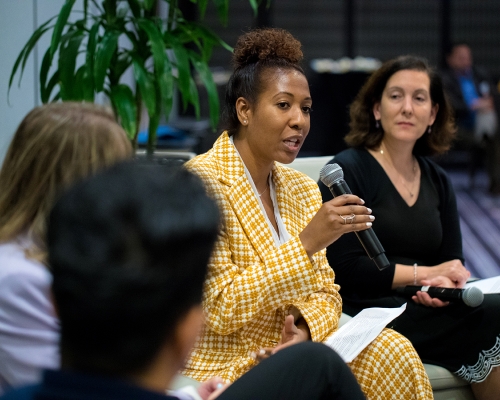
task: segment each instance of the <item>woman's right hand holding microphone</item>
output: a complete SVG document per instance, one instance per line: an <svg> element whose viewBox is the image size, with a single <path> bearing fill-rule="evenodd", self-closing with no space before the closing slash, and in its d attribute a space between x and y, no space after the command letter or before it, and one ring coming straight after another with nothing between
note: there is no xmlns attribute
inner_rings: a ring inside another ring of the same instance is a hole
<svg viewBox="0 0 500 400"><path fill-rule="evenodd" d="M348 232L361 231L370 228L375 217L371 215L372 210L364 206L364 201L357 196L350 194L344 194L324 203L309 223L299 235L301 242L309 257L328 246L339 238L343 234Z"/></svg>

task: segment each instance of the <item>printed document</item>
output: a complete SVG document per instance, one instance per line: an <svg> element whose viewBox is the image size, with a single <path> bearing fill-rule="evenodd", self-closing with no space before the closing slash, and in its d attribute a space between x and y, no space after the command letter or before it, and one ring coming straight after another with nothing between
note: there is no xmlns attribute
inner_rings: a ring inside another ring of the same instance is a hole
<svg viewBox="0 0 500 400"><path fill-rule="evenodd" d="M345 362L350 362L367 346L373 341L386 326L390 322L401 314L406 308L406 303L398 308L368 308L363 310L358 314L342 326L336 332L326 339L324 343L336 351Z"/></svg>
<svg viewBox="0 0 500 400"><path fill-rule="evenodd" d="M467 283L464 288L472 287L476 287L481 290L485 294L496 293L500 293L500 276L495 277L477 280Z"/></svg>

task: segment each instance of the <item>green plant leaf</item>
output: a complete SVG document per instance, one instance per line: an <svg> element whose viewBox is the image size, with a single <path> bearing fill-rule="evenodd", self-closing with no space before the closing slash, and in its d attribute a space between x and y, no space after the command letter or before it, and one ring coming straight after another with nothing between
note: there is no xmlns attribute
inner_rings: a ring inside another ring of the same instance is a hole
<svg viewBox="0 0 500 400"><path fill-rule="evenodd" d="M138 0L127 0L130 9L133 15L136 19L141 18L141 6Z"/></svg>
<svg viewBox="0 0 500 400"><path fill-rule="evenodd" d="M192 77L190 77L190 102L193 106L195 110L195 115L198 120L200 117L200 109L199 96L197 87L196 83Z"/></svg>
<svg viewBox="0 0 500 400"><path fill-rule="evenodd" d="M86 84L85 80L85 75L86 69L85 65L82 65L82 66L78 68L74 76L73 81L72 96L72 100L84 100L85 93L84 94L85 88L85 84Z"/></svg>
<svg viewBox="0 0 500 400"><path fill-rule="evenodd" d="M151 10L151 9L156 2L156 0L144 0L144 8L147 10Z"/></svg>
<svg viewBox="0 0 500 400"><path fill-rule="evenodd" d="M35 45L41 36L48 30L53 27L48 27L49 23L57 16L51 18L37 29L32 35L21 51L15 62L9 79L8 92L9 94L11 88L14 77L22 61L22 67L20 73L19 82L19 86L21 81L24 70L27 58Z"/></svg>
<svg viewBox="0 0 500 400"><path fill-rule="evenodd" d="M45 88L43 93L41 93L41 98L43 103L45 103L49 102L51 93L55 87L59 82L59 71L57 70L52 76L49 81L46 87ZM47 50L50 51L50 49Z"/></svg>
<svg viewBox="0 0 500 400"><path fill-rule="evenodd" d="M170 62L166 62L164 71L158 78L158 83L160 88L161 94L161 98L163 103L164 109L164 113L167 119L167 121L173 106L174 84L174 78L172 72L172 66Z"/></svg>
<svg viewBox="0 0 500 400"><path fill-rule="evenodd" d="M67 22L73 6L76 0L66 0L65 4L63 5L57 19L52 36L50 50L50 56L52 59L56 51L59 46L63 30Z"/></svg>
<svg viewBox="0 0 500 400"><path fill-rule="evenodd" d="M115 76L119 76L121 77L126 70L130 67L132 63L132 59L128 51L126 51L119 54L116 61L113 66L113 72Z"/></svg>
<svg viewBox="0 0 500 400"><path fill-rule="evenodd" d="M79 100L75 95L74 91L75 85L75 72L76 60L79 48L84 38L83 33L76 31L74 35L67 41L67 45L63 42L61 42L61 46L59 50L59 64L60 92L62 100Z"/></svg>
<svg viewBox="0 0 500 400"><path fill-rule="evenodd" d="M165 44L161 33L157 26L150 20L144 19L138 20L138 26L146 33L149 40L148 44L151 50L153 57L154 66L156 71L163 71L164 69L165 59L167 58Z"/></svg>
<svg viewBox="0 0 500 400"><path fill-rule="evenodd" d="M175 57L178 74L178 82L179 90L181 93L183 104L184 110L187 106L187 103L191 101L191 92L190 83L191 75L188 51L175 35L168 33L165 35L173 50Z"/></svg>
<svg viewBox="0 0 500 400"><path fill-rule="evenodd" d="M51 102L55 102L61 99L60 92L59 92L49 101Z"/></svg>
<svg viewBox="0 0 500 400"><path fill-rule="evenodd" d="M100 21L96 21L92 26L90 30L88 35L88 39L86 51L86 63L85 65L87 69L88 82L91 87L92 93L95 89L94 74L94 68L95 54L97 46L99 26L100 26Z"/></svg>
<svg viewBox="0 0 500 400"><path fill-rule="evenodd" d="M104 87L104 83L108 68L109 68L112 57L116 50L118 42L118 38L120 33L116 31L107 31L104 35L101 42L97 48L95 57L94 72L94 76L95 90L98 92L102 91Z"/></svg>
<svg viewBox="0 0 500 400"><path fill-rule="evenodd" d="M155 113L156 109L156 104L155 89L153 80L148 71L144 68L143 63L139 60L134 59L133 66L134 76L142 95L143 100L148 111L148 114L151 115Z"/></svg>
<svg viewBox="0 0 500 400"><path fill-rule="evenodd" d="M90 81L93 77L89 73L88 68L87 70L86 65L82 65L77 71L75 75L75 80L74 84L75 88L75 100L82 100L88 102L94 102L95 99L93 87Z"/></svg>
<svg viewBox="0 0 500 400"><path fill-rule="evenodd" d="M120 119L121 124L127 134L128 138L132 140L135 136L136 124L136 108L134 95L129 87L123 83L119 85L111 88L110 97L112 103Z"/></svg>
<svg viewBox="0 0 500 400"><path fill-rule="evenodd" d="M254 17L257 17L258 13L258 8L259 4L258 4L257 0L249 0L249 2L252 8L254 13Z"/></svg>
<svg viewBox="0 0 500 400"><path fill-rule="evenodd" d="M207 63L200 60L194 59L192 58L193 65L198 73L200 78L204 85L207 91L209 104L210 124L214 130L217 126L219 118L219 100L217 88L210 70Z"/></svg>
<svg viewBox="0 0 500 400"><path fill-rule="evenodd" d="M198 3L198 7L200 18L200 19L204 19L207 6L208 2L208 0L199 0Z"/></svg>
<svg viewBox="0 0 500 400"><path fill-rule="evenodd" d="M48 48L44 56L41 64L40 73L40 91L41 99L42 103L47 103L49 100L51 92L54 86L49 90L47 84L46 86L48 73L51 66L50 48ZM57 77L58 80L59 75L58 71L56 71Z"/></svg>
<svg viewBox="0 0 500 400"><path fill-rule="evenodd" d="M221 23L225 28L227 25L228 14L229 8L229 0L213 0L214 3L216 7L217 11Z"/></svg>

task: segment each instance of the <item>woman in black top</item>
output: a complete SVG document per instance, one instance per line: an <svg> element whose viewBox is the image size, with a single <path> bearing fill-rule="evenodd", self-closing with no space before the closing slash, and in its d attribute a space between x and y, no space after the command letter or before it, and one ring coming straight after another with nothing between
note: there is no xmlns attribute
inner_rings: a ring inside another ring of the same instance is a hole
<svg viewBox="0 0 500 400"><path fill-rule="evenodd" d="M463 265L461 236L455 194L445 171L425 156L446 152L449 148L455 132L451 110L445 97L440 79L424 60L413 56L404 56L387 62L373 74L361 90L351 108L351 130L345 139L352 148L340 153L332 161L342 166L345 180L352 192L364 199L377 218L374 228L390 262L390 267L380 271L368 257L355 235L345 235L328 248L327 255L341 289L344 304L343 311L352 316L367 307L396 307L408 301L406 311L392 323L391 327L409 338L424 362L442 366L470 382L477 399L494 399L500 394L500 316L500 295L486 295L481 306L474 308L461 304L449 304L420 291L411 301L394 293L396 287L408 285L425 285L449 287L463 287L470 274ZM324 202L333 197L327 187L320 183Z"/></svg>

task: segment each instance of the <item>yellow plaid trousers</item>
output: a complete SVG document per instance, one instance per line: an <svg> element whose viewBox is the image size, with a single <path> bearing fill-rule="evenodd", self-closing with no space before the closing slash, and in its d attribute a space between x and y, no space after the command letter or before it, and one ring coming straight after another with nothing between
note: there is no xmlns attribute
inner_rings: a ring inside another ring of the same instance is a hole
<svg viewBox="0 0 500 400"><path fill-rule="evenodd" d="M222 227L210 261L204 291L203 305L206 317L205 326L186 363L183 374L202 381L216 375L233 382L256 364L248 353L264 347L274 347L280 339L285 316L291 304L298 309L308 324L313 342L321 342L337 329L342 307L342 303L334 277L334 273L326 260L326 250L316 253L310 261L298 236L323 203L316 182L294 170L275 163L273 177L281 217L292 239L277 248L268 225L245 173L243 164L227 134L223 133L208 152L189 161L185 166L202 178L209 194L217 201L222 213ZM349 365L368 399L433 399L429 381L419 357L410 342L397 332L386 329Z"/></svg>

